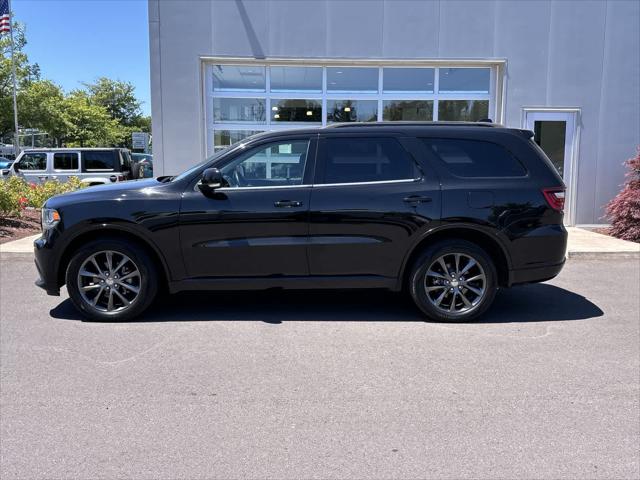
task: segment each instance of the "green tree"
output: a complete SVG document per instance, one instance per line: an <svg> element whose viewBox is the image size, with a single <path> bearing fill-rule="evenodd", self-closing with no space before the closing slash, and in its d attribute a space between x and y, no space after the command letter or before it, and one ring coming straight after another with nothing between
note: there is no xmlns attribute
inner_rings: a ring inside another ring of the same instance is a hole
<svg viewBox="0 0 640 480"><path fill-rule="evenodd" d="M71 91L64 101L64 111L69 127L62 141L69 146L94 147L117 145L123 143L123 130L117 121L112 118L106 108L91 102L87 93L81 90Z"/></svg>
<svg viewBox="0 0 640 480"><path fill-rule="evenodd" d="M8 35L0 36L0 51L2 54L0 58L0 139L4 138L11 139L14 131L13 104L13 92L12 69L10 46L10 39ZM24 52L24 48L27 43L26 38L24 25L17 23L13 23L14 39L14 58L16 65L16 81L19 92L31 83L40 80L40 69L38 64L31 64L27 56Z"/></svg>
<svg viewBox="0 0 640 480"><path fill-rule="evenodd" d="M40 80L29 83L18 93L18 107L20 118L20 126L28 128L35 128L47 132L55 145L61 145L61 139L65 137L72 124L65 113L64 105L65 99L64 93L60 87L47 80Z"/></svg>

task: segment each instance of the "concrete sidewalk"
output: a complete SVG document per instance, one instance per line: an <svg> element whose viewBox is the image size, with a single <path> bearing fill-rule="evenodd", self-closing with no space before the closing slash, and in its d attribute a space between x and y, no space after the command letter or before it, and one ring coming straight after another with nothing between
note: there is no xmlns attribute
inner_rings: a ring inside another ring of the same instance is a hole
<svg viewBox="0 0 640 480"><path fill-rule="evenodd" d="M596 257L607 256L640 257L640 244L619 239L591 231L582 228L570 227L566 227L569 233L567 254L569 258L583 256ZM35 235L0 245L0 253L29 253L33 252L33 241L40 235Z"/></svg>

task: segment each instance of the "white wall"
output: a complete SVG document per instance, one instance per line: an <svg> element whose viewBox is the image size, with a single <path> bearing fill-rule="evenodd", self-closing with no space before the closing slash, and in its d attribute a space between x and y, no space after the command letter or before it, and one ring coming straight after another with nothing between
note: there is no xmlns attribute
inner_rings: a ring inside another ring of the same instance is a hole
<svg viewBox="0 0 640 480"><path fill-rule="evenodd" d="M481 59L503 58L507 59L506 125L521 127L522 106L581 107L581 140L578 166L577 223L602 223L602 207L618 190L624 179L623 161L634 153L640 136L640 1L602 0L574 2L538 0L527 1L437 0L432 1L384 0L227 0L205 1L175 0L149 0L152 104L155 163L159 172L171 175L202 159L205 142L201 106L200 56L319 58L432 59L476 58Z"/></svg>

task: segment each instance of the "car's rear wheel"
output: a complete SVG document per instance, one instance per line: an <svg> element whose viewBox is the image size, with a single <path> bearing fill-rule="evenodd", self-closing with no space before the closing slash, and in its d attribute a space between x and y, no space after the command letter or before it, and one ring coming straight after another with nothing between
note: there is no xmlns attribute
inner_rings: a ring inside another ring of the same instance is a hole
<svg viewBox="0 0 640 480"><path fill-rule="evenodd" d="M410 293L417 306L432 320L447 322L462 322L476 319L488 309L493 302L497 289L497 275L495 266L490 256L482 249L473 243L462 240L451 241L438 243L426 249L414 263L409 282Z"/></svg>
<svg viewBox="0 0 640 480"><path fill-rule="evenodd" d="M121 321L133 318L143 312L152 303L157 291L157 274L154 264L144 250L135 244L125 240L114 239L89 242L70 261L66 274L66 284L71 300L79 311L89 319L99 321Z"/></svg>

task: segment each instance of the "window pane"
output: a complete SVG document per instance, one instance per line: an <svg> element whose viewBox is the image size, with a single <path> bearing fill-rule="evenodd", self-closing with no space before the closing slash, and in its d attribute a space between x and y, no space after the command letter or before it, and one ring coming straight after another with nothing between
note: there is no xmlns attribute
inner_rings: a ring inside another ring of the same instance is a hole
<svg viewBox="0 0 640 480"><path fill-rule="evenodd" d="M213 89L217 91L242 90L265 91L265 72L266 68L263 66L245 66L223 65L215 65L213 68Z"/></svg>
<svg viewBox="0 0 640 480"><path fill-rule="evenodd" d="M326 143L325 183L342 183L410 179L415 177L415 165L401 145L394 138L327 138Z"/></svg>
<svg viewBox="0 0 640 480"><path fill-rule="evenodd" d="M240 130L214 130L214 151L225 148L255 134L260 133L260 131Z"/></svg>
<svg viewBox="0 0 640 480"><path fill-rule="evenodd" d="M377 121L378 108L378 102L374 100L327 100L327 123L336 122L373 122Z"/></svg>
<svg viewBox="0 0 640 480"><path fill-rule="evenodd" d="M82 154L83 165L85 170L114 170L115 166L115 156L113 151L83 151Z"/></svg>
<svg viewBox="0 0 640 480"><path fill-rule="evenodd" d="M462 92L489 93L490 83L490 68L440 68L439 73L439 92Z"/></svg>
<svg viewBox="0 0 640 480"><path fill-rule="evenodd" d="M230 187L240 188L245 187L291 185L298 185L302 183L309 141L305 139L273 143L266 147L259 147L244 154L229 164L222 168L222 173Z"/></svg>
<svg viewBox="0 0 640 480"><path fill-rule="evenodd" d="M78 170L78 153L54 153L54 169L59 170Z"/></svg>
<svg viewBox="0 0 640 480"><path fill-rule="evenodd" d="M46 170L46 161L47 157L46 153L25 153L18 164L18 169L23 170Z"/></svg>
<svg viewBox="0 0 640 480"><path fill-rule="evenodd" d="M483 141L448 139L425 139L424 141L453 174L460 177L512 177L525 175L526 171L520 162L501 146L493 143Z"/></svg>
<svg viewBox="0 0 640 480"><path fill-rule="evenodd" d="M327 90L341 92L345 91L364 92L378 92L378 68L334 67L327 67Z"/></svg>
<svg viewBox="0 0 640 480"><path fill-rule="evenodd" d="M271 70L270 89L274 92L301 91L316 92L322 92L322 67L282 67L273 66Z"/></svg>
<svg viewBox="0 0 640 480"><path fill-rule="evenodd" d="M534 121L534 141L539 145L549 158L560 175L563 176L564 164L565 143L566 139L566 121Z"/></svg>
<svg viewBox="0 0 640 480"><path fill-rule="evenodd" d="M305 100L301 99L279 100L272 100L271 117L273 122L322 122L322 106L320 100Z"/></svg>
<svg viewBox="0 0 640 480"><path fill-rule="evenodd" d="M383 68L383 92L434 92L434 68Z"/></svg>
<svg viewBox="0 0 640 480"><path fill-rule="evenodd" d="M488 118L489 100L442 100L438 102L438 119L441 121L476 121Z"/></svg>
<svg viewBox="0 0 640 480"><path fill-rule="evenodd" d="M403 100L388 100L383 102L383 120L388 121L433 121L433 101Z"/></svg>
<svg viewBox="0 0 640 480"><path fill-rule="evenodd" d="M266 120L265 111L266 113L266 104L264 99L237 98L214 98L213 103L213 112L214 122L220 123L229 122L255 122L264 123Z"/></svg>

